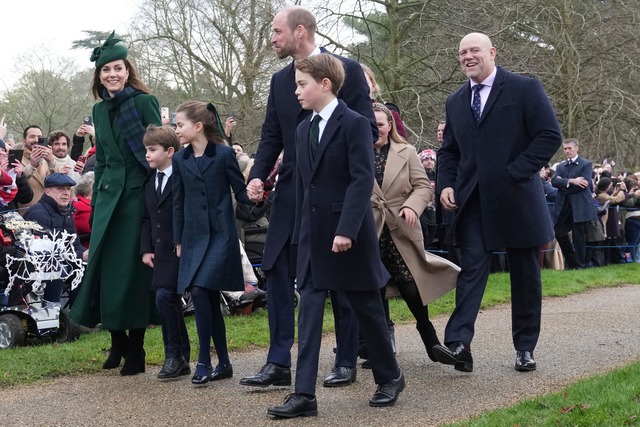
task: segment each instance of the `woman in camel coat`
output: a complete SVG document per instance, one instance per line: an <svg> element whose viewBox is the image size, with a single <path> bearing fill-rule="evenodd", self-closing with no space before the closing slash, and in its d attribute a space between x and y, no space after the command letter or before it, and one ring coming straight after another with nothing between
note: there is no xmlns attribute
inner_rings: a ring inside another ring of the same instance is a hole
<svg viewBox="0 0 640 427"><path fill-rule="evenodd" d="M403 298L417 321L417 328L430 358L435 361L431 351L432 347L440 342L429 319L427 304L455 287L456 278L459 268L449 261L431 254L425 253L423 243L423 236L418 219L433 195L433 190L414 148L397 134L391 112L382 104L374 103L373 107L378 125L380 137L375 146L376 181L371 199L378 233L382 260L392 277L387 287L387 297L391 295L395 287Z"/></svg>

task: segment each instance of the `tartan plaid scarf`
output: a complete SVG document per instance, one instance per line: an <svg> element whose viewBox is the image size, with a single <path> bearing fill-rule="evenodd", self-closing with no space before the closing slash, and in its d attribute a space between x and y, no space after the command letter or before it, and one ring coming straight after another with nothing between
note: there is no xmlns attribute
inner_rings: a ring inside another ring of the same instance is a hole
<svg viewBox="0 0 640 427"><path fill-rule="evenodd" d="M125 140L133 155L144 168L148 171L149 167L145 157L147 151L142 143L145 130L135 105L134 96L143 93L128 86L121 91L117 92L113 98L111 97L106 89L103 90L103 99L108 105L109 109L117 112L115 120Z"/></svg>

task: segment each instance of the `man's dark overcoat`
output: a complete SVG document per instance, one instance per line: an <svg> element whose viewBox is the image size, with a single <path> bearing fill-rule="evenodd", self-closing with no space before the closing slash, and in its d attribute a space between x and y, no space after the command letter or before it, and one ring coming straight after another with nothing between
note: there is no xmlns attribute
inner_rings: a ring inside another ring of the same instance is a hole
<svg viewBox="0 0 640 427"><path fill-rule="evenodd" d="M544 193L538 174L540 169L557 151L561 143L561 131L553 110L540 82L532 78L516 75L498 67L496 77L480 120L476 123L471 111L471 90L468 82L450 96L446 104L446 122L443 145L438 154L438 191L451 186L455 191L455 200L459 208L449 238L450 242L455 243L455 226L473 190L478 187L480 198L484 239L487 251L507 247L520 248L540 246L552 240L554 235L550 219L548 215Z"/></svg>

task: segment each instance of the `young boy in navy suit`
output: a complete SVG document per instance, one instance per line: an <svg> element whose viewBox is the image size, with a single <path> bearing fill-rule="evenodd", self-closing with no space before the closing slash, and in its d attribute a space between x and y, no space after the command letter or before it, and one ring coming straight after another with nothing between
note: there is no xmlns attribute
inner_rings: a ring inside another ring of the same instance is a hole
<svg viewBox="0 0 640 427"><path fill-rule="evenodd" d="M288 395L282 405L268 408L267 414L287 418L318 415L315 393L322 333L322 323L327 290L342 290L353 308L368 347L374 378L377 388L369 402L369 406L392 406L405 386L404 377L397 364L388 332L379 290L390 277L380 260L379 249L370 199L374 181L374 163L370 124L366 118L350 109L336 97L345 77L343 63L331 54L321 54L296 61L296 95L303 108L313 110L312 118L299 123L296 134L297 153L296 188L296 218L292 244L297 246L297 279L301 294L298 322L298 355L294 394Z"/></svg>
<svg viewBox="0 0 640 427"><path fill-rule="evenodd" d="M148 179L144 190L145 206L141 234L141 242L142 262L152 268L152 285L156 290L156 305L162 321L162 331L165 354L165 361L157 377L162 380L191 374L189 363L190 355L190 343L183 315L181 296L176 292L177 284L179 260L175 252L173 242L173 224L172 167L172 157L180 148L179 140L173 128L166 126L150 126L146 131L143 142L146 148L146 160L155 172Z"/></svg>

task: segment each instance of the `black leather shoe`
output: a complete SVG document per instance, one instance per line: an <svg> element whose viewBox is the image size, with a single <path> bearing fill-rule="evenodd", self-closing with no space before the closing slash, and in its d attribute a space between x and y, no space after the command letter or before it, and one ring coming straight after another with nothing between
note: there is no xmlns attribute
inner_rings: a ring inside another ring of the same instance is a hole
<svg viewBox="0 0 640 427"><path fill-rule="evenodd" d="M191 380L192 384L198 386L205 385L209 381L211 373L211 367L207 367L202 363L197 363L196 368Z"/></svg>
<svg viewBox="0 0 640 427"><path fill-rule="evenodd" d="M183 376L191 374L191 369L188 361L185 360L185 364L182 368L179 374L179 376Z"/></svg>
<svg viewBox="0 0 640 427"><path fill-rule="evenodd" d="M212 372L210 376L210 381L215 381L234 377L233 376L233 370L232 365L224 365L218 364Z"/></svg>
<svg viewBox="0 0 640 427"><path fill-rule="evenodd" d="M331 372L325 379L323 383L323 387L338 387L347 386L356 381L356 368L346 367L342 367L334 366Z"/></svg>
<svg viewBox="0 0 640 427"><path fill-rule="evenodd" d="M266 387L271 385L276 386L291 386L291 373L290 368L277 365L273 363L266 363L256 375L245 377L240 380L240 385L259 387Z"/></svg>
<svg viewBox="0 0 640 427"><path fill-rule="evenodd" d="M303 416L317 416L317 401L315 397L311 398L296 393L292 393L287 396L281 405L268 408L267 413L269 415L282 418L291 418Z"/></svg>
<svg viewBox="0 0 640 427"><path fill-rule="evenodd" d="M515 370L523 372L535 370L537 366L535 361L533 358L533 352L529 351L517 351L516 355Z"/></svg>
<svg viewBox="0 0 640 427"><path fill-rule="evenodd" d="M185 366L189 369L188 365L182 357L177 357L175 358L166 358L160 371L157 375L157 379L168 379L175 378L181 376Z"/></svg>
<svg viewBox="0 0 640 427"><path fill-rule="evenodd" d="M449 365L453 365L456 370L464 372L473 372L473 360L471 352L463 343L458 341L451 344L447 347L440 345L435 345L432 350L434 356L438 362Z"/></svg>
<svg viewBox="0 0 640 427"><path fill-rule="evenodd" d="M369 402L369 406L376 407L380 407L391 406L395 404L401 391L405 388L405 380L402 371L400 371L400 376L397 378L386 383L378 385L376 390Z"/></svg>
<svg viewBox="0 0 640 427"><path fill-rule="evenodd" d="M364 360L361 366L364 369L372 369L372 366L370 360L366 359L368 360Z"/></svg>

